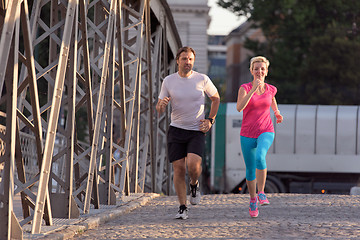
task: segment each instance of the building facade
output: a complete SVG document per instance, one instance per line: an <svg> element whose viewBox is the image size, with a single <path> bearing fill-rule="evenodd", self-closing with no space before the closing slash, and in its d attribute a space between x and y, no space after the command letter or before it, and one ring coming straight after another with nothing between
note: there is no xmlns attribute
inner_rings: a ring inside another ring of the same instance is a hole
<svg viewBox="0 0 360 240"><path fill-rule="evenodd" d="M208 0L167 0L173 15L183 46L189 46L193 48L196 52L196 60L194 66L194 70L203 73L208 74L208 51L207 47L208 41L207 29L210 23L209 11Z"/></svg>
<svg viewBox="0 0 360 240"><path fill-rule="evenodd" d="M253 58L253 53L249 50L244 47L246 39L257 40L261 42L265 42L265 38L263 34L261 29L252 27L253 23L249 21L246 21L237 28L232 31L225 39L227 51L226 67L227 77L226 81L226 85L225 102L236 102L237 98L238 90L241 84L246 83L251 81L251 75L249 69L249 61L252 56Z"/></svg>
<svg viewBox="0 0 360 240"><path fill-rule="evenodd" d="M209 35L208 38L208 75L217 87L222 100L223 102L226 89L226 81L227 77L226 66L226 52L227 54L226 46L224 41L226 36L222 35Z"/></svg>

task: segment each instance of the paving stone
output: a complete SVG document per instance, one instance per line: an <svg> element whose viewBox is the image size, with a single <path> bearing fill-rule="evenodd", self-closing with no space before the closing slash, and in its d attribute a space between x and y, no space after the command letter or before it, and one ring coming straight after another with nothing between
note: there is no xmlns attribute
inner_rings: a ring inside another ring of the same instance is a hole
<svg viewBox="0 0 360 240"><path fill-rule="evenodd" d="M271 204L267 206L259 206L259 218L250 218L248 211L249 200L248 195L232 194L224 194L222 195L204 195L200 205L189 206L189 218L185 220L174 219L178 207L177 198L173 196L162 196L151 200L145 205L102 225L97 228L75 235L73 239L199 239L360 239L360 196L338 195L274 194L267 194Z"/></svg>

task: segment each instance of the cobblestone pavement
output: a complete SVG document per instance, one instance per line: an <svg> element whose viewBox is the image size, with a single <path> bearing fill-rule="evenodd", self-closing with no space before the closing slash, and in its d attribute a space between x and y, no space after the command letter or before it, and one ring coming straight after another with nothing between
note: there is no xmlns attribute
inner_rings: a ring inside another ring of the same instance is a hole
<svg viewBox="0 0 360 240"><path fill-rule="evenodd" d="M145 205L100 226L96 229L89 230L75 236L74 239L157 239L290 239L360 239L360 196L338 195L314 195L292 194L267 194L268 198L271 204L267 206L260 206L258 218L250 218L248 213L249 195L229 194L227 195L203 195L200 205L189 206L189 218L185 220L174 219L178 206L176 196L161 196L150 201Z"/></svg>

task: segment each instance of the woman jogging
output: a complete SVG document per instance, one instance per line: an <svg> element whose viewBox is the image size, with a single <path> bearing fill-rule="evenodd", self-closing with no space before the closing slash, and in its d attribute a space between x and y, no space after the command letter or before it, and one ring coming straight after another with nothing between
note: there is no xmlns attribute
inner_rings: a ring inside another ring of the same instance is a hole
<svg viewBox="0 0 360 240"><path fill-rule="evenodd" d="M274 112L277 124L283 122L283 117L278 109L277 103L275 97L277 90L275 86L265 83L265 78L268 73L269 61L264 57L258 56L251 59L250 64L250 72L253 77L253 81L240 86L238 93L237 108L239 112L243 111L243 119L240 136L241 147L246 167L246 179L247 185L250 195L250 202L249 213L251 217L257 217L259 213L258 208L258 200L261 206L270 204L264 192L267 173L266 159L266 155L274 139L274 129L270 114L270 106ZM256 187L258 190L258 194L256 197Z"/></svg>

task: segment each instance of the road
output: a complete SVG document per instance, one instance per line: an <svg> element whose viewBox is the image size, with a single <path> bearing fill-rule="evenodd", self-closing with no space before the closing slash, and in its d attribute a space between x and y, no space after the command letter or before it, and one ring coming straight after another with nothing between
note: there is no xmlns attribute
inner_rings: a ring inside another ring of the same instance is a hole
<svg viewBox="0 0 360 240"><path fill-rule="evenodd" d="M258 218L250 218L248 211L248 195L225 194L221 195L204 195L200 205L189 206L189 218L185 220L174 219L178 206L176 196L161 196L153 199L145 205L102 225L95 229L88 230L80 234L75 235L74 239L168 239L360 239L360 196L338 195L315 195L293 194L268 194L271 205L259 207L260 214Z"/></svg>

